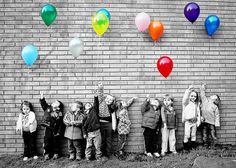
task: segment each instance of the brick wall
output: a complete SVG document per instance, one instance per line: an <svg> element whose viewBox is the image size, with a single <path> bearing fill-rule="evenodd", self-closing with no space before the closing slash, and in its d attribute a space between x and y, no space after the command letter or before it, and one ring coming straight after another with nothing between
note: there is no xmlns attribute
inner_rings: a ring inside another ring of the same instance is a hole
<svg viewBox="0 0 236 168"><path fill-rule="evenodd" d="M127 151L134 152L142 152L144 142L142 134L140 106L147 94L159 97L166 93L173 95L175 99L174 106L177 110L179 121L181 120L181 102L184 91L192 81L198 88L201 81L207 83L207 95L213 94L219 94L222 100L221 113L221 126L217 131L220 143L235 145L236 141L236 74L235 47L236 37L235 32L236 2L233 0L217 1L198 0L201 10L200 18L193 24L187 21L183 13L183 8L189 1L183 0L179 1L175 0L127 0L123 2L116 0L103 1L93 0L70 0L66 1L58 0L43 1L35 0L0 0L0 54L0 78L0 153L23 152L23 142L21 136L15 133L15 126L21 101L28 100L33 103L39 124L43 114L38 101L40 92L44 92L49 103L57 99L62 101L67 109L69 103L79 99L84 102L92 101L92 90L98 81L103 81L106 93L111 93L120 99L128 99L135 95L139 98L130 109L130 118L132 122L131 132L128 139ZM135 16L140 12L145 12L149 14L152 20L159 20L165 25L165 33L156 47L147 33L138 33L135 24ZM93 30L91 24L91 17L99 8L107 8L111 14L110 27L100 40ZM47 1L57 6L58 16L55 22L47 29L39 15L40 10ZM21 51L26 44L33 44L39 48L39 58L29 70L21 58ZM156 60L162 55L167 55L174 60L174 70L168 79L162 77L156 69ZM212 14L218 15L221 21L221 26L213 37L209 38L205 32L204 23L205 18ZM83 40L85 45L83 54L76 59L68 51L69 41L75 37L79 37ZM180 147L183 139L183 125L179 123L177 134L177 146ZM43 130L40 126L38 132L37 146L42 152Z"/></svg>

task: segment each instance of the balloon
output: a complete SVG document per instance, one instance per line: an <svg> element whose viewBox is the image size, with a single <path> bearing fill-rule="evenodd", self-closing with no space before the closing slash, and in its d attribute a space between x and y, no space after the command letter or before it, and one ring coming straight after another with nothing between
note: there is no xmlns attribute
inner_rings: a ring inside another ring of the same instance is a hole
<svg viewBox="0 0 236 168"><path fill-rule="evenodd" d="M97 34L97 35L102 36L106 31L109 26L109 20L107 16L103 13L100 13L96 14L96 15L92 17L92 26L94 30Z"/></svg>
<svg viewBox="0 0 236 168"><path fill-rule="evenodd" d="M172 71L173 67L173 63L172 59L167 56L162 56L162 57L158 59L157 64L157 68L162 75L166 78L167 78Z"/></svg>
<svg viewBox="0 0 236 168"><path fill-rule="evenodd" d="M161 37L164 31L164 27L162 23L158 21L152 21L149 26L149 33L153 40L156 41Z"/></svg>
<svg viewBox="0 0 236 168"><path fill-rule="evenodd" d="M32 45L28 45L24 47L21 54L22 54L22 57L26 65L30 67L33 65L36 60L38 56L38 51L36 47Z"/></svg>
<svg viewBox="0 0 236 168"><path fill-rule="evenodd" d="M41 14L42 19L47 26L51 25L53 23L57 16L57 12L55 7L54 6L50 4L46 4L41 10L40 16Z"/></svg>
<svg viewBox="0 0 236 168"><path fill-rule="evenodd" d="M104 8L100 9L95 13L99 14L97 13L102 13L106 15L108 18L110 22L110 20L111 16L108 10Z"/></svg>
<svg viewBox="0 0 236 168"><path fill-rule="evenodd" d="M200 12L200 8L198 4L193 2L190 3L189 3L185 6L184 10L184 14L187 19L192 23L194 23L197 19L199 16Z"/></svg>
<svg viewBox="0 0 236 168"><path fill-rule="evenodd" d="M137 15L135 19L135 23L137 28L139 32L143 32L149 27L150 21L150 16L147 14L143 12L138 14Z"/></svg>
<svg viewBox="0 0 236 168"><path fill-rule="evenodd" d="M208 35L211 36L213 35L220 25L220 20L218 16L214 15L211 15L207 17L205 21L205 28L207 32Z"/></svg>
<svg viewBox="0 0 236 168"><path fill-rule="evenodd" d="M84 45L83 44L83 40L82 42L79 38L75 38L71 40L69 44L69 49L73 56L76 57L77 57L82 53Z"/></svg>

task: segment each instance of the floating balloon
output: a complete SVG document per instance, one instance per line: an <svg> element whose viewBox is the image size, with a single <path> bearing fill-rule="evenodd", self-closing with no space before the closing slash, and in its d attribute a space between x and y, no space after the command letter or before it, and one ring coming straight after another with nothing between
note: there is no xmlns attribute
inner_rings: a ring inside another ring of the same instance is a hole
<svg viewBox="0 0 236 168"><path fill-rule="evenodd" d="M92 17L92 26L94 30L97 34L97 35L102 36L106 31L109 26L109 20L107 16L103 13L100 13L96 14L96 15Z"/></svg>
<svg viewBox="0 0 236 168"><path fill-rule="evenodd" d="M211 36L214 34L220 25L220 20L218 16L214 15L211 15L207 17L205 21L205 28L207 32L208 35Z"/></svg>
<svg viewBox="0 0 236 168"><path fill-rule="evenodd" d="M155 41L159 40L159 39L162 35L164 31L164 27L162 23L158 21L152 21L149 26L149 33L153 40Z"/></svg>
<svg viewBox="0 0 236 168"><path fill-rule="evenodd" d="M77 57L82 53L84 45L83 46L83 41L78 38L75 38L71 40L69 44L69 49L73 56L76 57Z"/></svg>
<svg viewBox="0 0 236 168"><path fill-rule="evenodd" d="M150 21L150 16L147 14L143 12L138 14L137 15L135 19L135 23L137 28L139 32L143 32L147 30L146 29L149 27Z"/></svg>
<svg viewBox="0 0 236 168"><path fill-rule="evenodd" d="M40 16L41 14L42 19L47 26L51 25L53 23L57 16L57 12L55 7L54 6L50 4L46 4L41 10Z"/></svg>
<svg viewBox="0 0 236 168"><path fill-rule="evenodd" d="M111 16L108 10L104 8L100 9L95 13L99 14L97 13L102 13L106 15L108 18L110 22L110 20Z"/></svg>
<svg viewBox="0 0 236 168"><path fill-rule="evenodd" d="M188 3L185 7L184 10L184 14L187 19L192 23L194 23L197 19L199 16L200 12L200 8L198 4L194 2L190 2L192 3Z"/></svg>
<svg viewBox="0 0 236 168"><path fill-rule="evenodd" d="M24 47L22 51L22 57L26 65L30 67L32 66L38 57L38 51L36 47L32 45L28 45Z"/></svg>
<svg viewBox="0 0 236 168"><path fill-rule="evenodd" d="M173 67L173 63L172 59L167 56L162 56L162 57L158 59L157 64L157 68L162 75L163 76L166 78L169 76L172 71Z"/></svg>

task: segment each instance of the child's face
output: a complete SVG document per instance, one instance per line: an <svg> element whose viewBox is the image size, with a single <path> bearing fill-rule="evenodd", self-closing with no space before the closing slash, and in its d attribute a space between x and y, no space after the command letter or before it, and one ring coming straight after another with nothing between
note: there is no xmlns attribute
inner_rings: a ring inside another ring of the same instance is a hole
<svg viewBox="0 0 236 168"><path fill-rule="evenodd" d="M195 102L197 98L197 94L195 92L191 92L190 97L190 101Z"/></svg>
<svg viewBox="0 0 236 168"><path fill-rule="evenodd" d="M60 110L59 105L60 107L60 103L57 101L56 101L51 104L53 111L59 111Z"/></svg>
<svg viewBox="0 0 236 168"><path fill-rule="evenodd" d="M163 102L166 107L167 105L167 107L172 105L173 104L172 100L168 97L166 98L164 98Z"/></svg>
<svg viewBox="0 0 236 168"><path fill-rule="evenodd" d="M89 103L86 103L85 106L85 111L87 111L91 109L92 107L93 106Z"/></svg>
<svg viewBox="0 0 236 168"><path fill-rule="evenodd" d="M30 112L30 108L28 106L24 105L23 104L22 110L24 114L28 114Z"/></svg>
<svg viewBox="0 0 236 168"><path fill-rule="evenodd" d="M160 104L158 100L152 99L151 101L150 99L150 104L156 107L157 108L158 108Z"/></svg>
<svg viewBox="0 0 236 168"><path fill-rule="evenodd" d="M113 103L114 99L114 97L110 95L107 95L105 99L105 101L107 105L111 105Z"/></svg>
<svg viewBox="0 0 236 168"><path fill-rule="evenodd" d="M218 105L219 104L219 100L217 96L215 95L214 95L210 96L210 97L214 104Z"/></svg>
<svg viewBox="0 0 236 168"><path fill-rule="evenodd" d="M70 110L73 112L76 112L78 107L77 108L77 104L76 103L72 103L70 106Z"/></svg>

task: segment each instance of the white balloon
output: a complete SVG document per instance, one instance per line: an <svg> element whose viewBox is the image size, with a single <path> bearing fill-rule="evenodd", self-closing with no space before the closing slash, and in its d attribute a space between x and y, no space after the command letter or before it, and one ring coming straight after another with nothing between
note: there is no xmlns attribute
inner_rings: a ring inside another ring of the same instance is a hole
<svg viewBox="0 0 236 168"><path fill-rule="evenodd" d="M83 51L83 46L84 48L83 41L76 37L77 38L72 39L69 44L69 49L72 54L74 57L78 57Z"/></svg>

